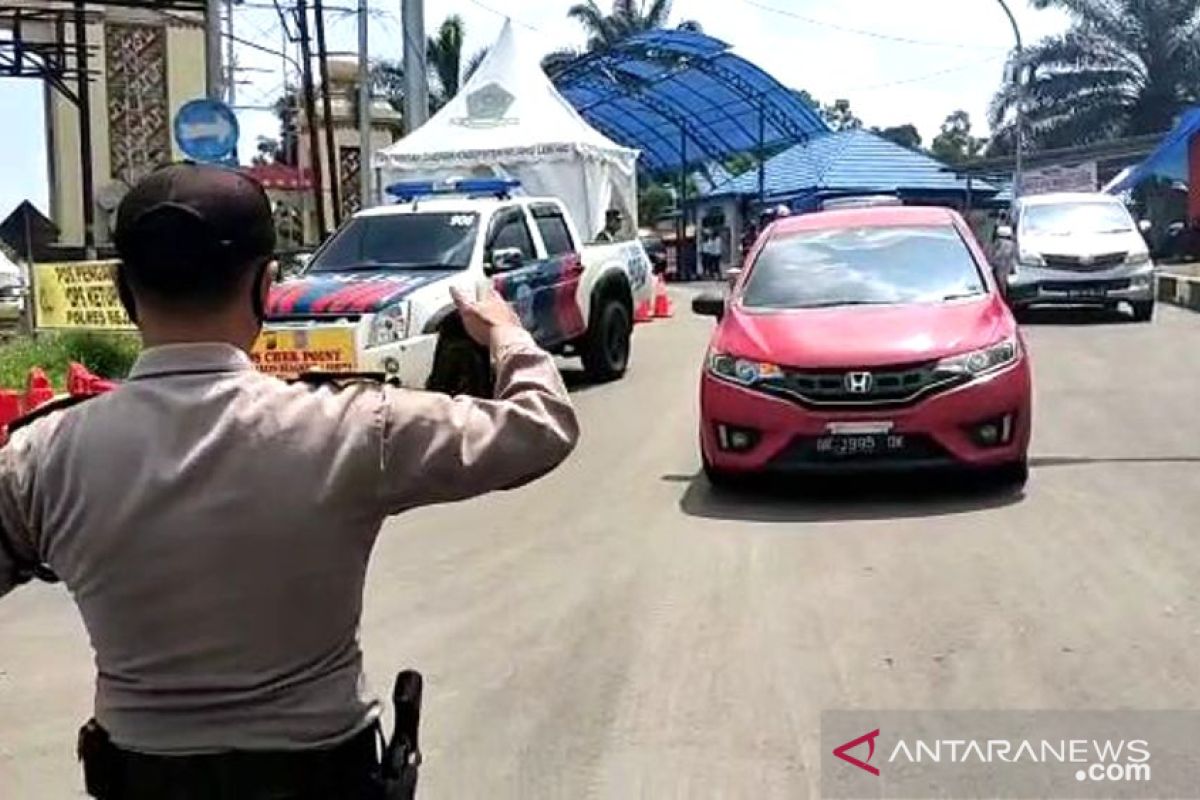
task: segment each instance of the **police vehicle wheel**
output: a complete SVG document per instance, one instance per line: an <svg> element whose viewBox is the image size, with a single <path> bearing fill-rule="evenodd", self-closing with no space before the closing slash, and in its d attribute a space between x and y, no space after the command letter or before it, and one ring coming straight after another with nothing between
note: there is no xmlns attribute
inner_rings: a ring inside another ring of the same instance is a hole
<svg viewBox="0 0 1200 800"><path fill-rule="evenodd" d="M460 338L449 336L439 343L435 357L434 368L425 388L454 396L465 395L487 398L492 396L492 377L488 355L464 336Z"/></svg>
<svg viewBox="0 0 1200 800"><path fill-rule="evenodd" d="M611 297L601 301L603 305L593 313L593 321L582 344L581 355L585 371L589 379L598 382L604 382L614 380L624 375L628 365L632 324L631 316L627 306L618 299Z"/></svg>
<svg viewBox="0 0 1200 800"><path fill-rule="evenodd" d="M1152 320L1154 312L1155 305L1153 301L1147 302L1136 302L1131 304L1133 321L1138 322L1148 322Z"/></svg>

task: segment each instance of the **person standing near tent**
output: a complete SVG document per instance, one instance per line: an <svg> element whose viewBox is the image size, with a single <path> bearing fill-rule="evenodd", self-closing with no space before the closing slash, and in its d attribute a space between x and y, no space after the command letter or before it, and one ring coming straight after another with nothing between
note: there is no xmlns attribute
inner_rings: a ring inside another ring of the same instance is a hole
<svg viewBox="0 0 1200 800"><path fill-rule="evenodd" d="M703 277L713 279L720 279L720 268L723 249L721 238L715 229L705 229L700 248L702 260Z"/></svg>

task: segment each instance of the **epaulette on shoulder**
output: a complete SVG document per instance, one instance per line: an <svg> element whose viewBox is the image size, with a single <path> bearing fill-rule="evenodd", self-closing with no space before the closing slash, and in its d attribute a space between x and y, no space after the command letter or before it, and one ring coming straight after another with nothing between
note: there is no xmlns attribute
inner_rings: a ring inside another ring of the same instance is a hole
<svg viewBox="0 0 1200 800"><path fill-rule="evenodd" d="M85 395L70 395L54 399L44 404L9 423L7 428L10 435L14 432L56 412L68 409L100 395Z"/></svg>
<svg viewBox="0 0 1200 800"><path fill-rule="evenodd" d="M315 387L330 387L336 389L341 389L354 384L369 384L382 385L389 382L388 376L382 372L320 372L314 371L303 373L288 382L294 384L303 384Z"/></svg>

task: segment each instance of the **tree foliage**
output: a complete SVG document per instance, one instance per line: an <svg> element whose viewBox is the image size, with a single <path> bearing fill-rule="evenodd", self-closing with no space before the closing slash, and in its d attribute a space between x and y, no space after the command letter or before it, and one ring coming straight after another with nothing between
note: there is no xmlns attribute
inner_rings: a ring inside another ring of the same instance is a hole
<svg viewBox="0 0 1200 800"><path fill-rule="evenodd" d="M919 150L923 143L923 139L915 125L910 123L902 125L883 128L873 127L871 131L882 138L913 150Z"/></svg>
<svg viewBox="0 0 1200 800"><path fill-rule="evenodd" d="M941 127L941 131L931 144L930 152L936 158L949 164L958 164L978 156L986 145L986 139L974 137L971 133L972 125L969 114L962 110L957 110L947 116Z"/></svg>
<svg viewBox="0 0 1200 800"><path fill-rule="evenodd" d="M1084 144L1116 137L1160 132L1169 128L1182 109L1200 98L1200 0L1032 0L1037 8L1059 8L1070 15L1073 23L1064 34L1048 37L1026 50L1021 64L1010 64L1010 77L993 98L989 114L998 148L1011 149L1018 98L1024 95L1027 140L1032 147L1048 148Z"/></svg>

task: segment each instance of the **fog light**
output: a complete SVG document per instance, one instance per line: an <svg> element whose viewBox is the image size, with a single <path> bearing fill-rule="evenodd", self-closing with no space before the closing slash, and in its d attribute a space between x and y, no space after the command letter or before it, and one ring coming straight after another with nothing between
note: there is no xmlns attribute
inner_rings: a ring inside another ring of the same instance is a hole
<svg viewBox="0 0 1200 800"><path fill-rule="evenodd" d="M1007 414L997 418L991 419L977 424L971 430L972 439L978 446L987 448L1005 445L1011 443L1014 426L1014 414Z"/></svg>
<svg viewBox="0 0 1200 800"><path fill-rule="evenodd" d="M722 450L737 453L747 452L755 447L759 441L760 435L758 431L753 429L721 424L717 424L716 429L719 446Z"/></svg>
<svg viewBox="0 0 1200 800"><path fill-rule="evenodd" d="M393 357L388 357L383 360L384 371L389 375L393 375L399 373L400 367L398 360Z"/></svg>

